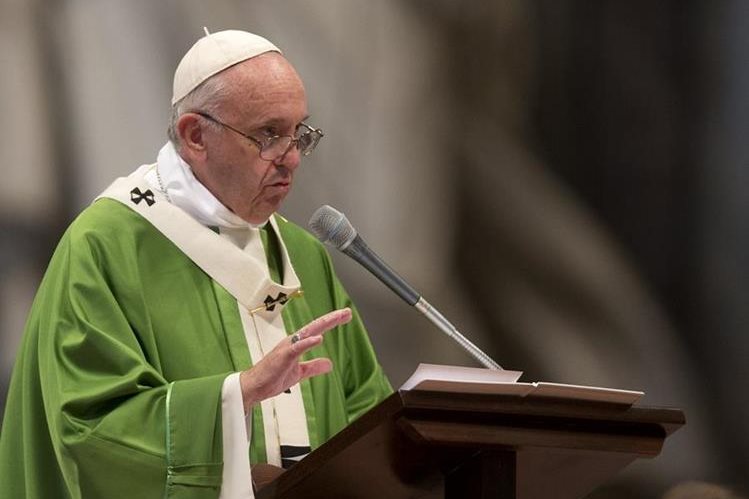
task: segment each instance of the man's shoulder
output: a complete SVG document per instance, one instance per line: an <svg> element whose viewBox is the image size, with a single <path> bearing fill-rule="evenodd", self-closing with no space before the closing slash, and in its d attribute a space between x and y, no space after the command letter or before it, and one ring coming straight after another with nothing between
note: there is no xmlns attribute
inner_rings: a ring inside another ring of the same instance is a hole
<svg viewBox="0 0 749 499"><path fill-rule="evenodd" d="M134 211L121 203L112 199L103 198L96 201L83 210L70 225L66 234L72 244L85 242L98 244L115 241L119 243L129 239L134 240L143 235L153 233L154 229L146 220Z"/></svg>
<svg viewBox="0 0 749 499"><path fill-rule="evenodd" d="M84 209L75 220L74 224L82 227L97 226L103 223L120 225L129 224L144 219L134 211L120 202L109 198L100 198Z"/></svg>

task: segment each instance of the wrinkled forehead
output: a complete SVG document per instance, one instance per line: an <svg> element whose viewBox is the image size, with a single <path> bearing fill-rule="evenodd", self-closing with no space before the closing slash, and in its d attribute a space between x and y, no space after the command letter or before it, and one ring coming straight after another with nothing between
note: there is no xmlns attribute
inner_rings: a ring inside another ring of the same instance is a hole
<svg viewBox="0 0 749 499"><path fill-rule="evenodd" d="M242 119L266 117L276 113L291 120L302 120L307 114L306 92L302 81L295 69L283 56L277 53L266 53L238 64L226 70L220 77L224 78L226 87L225 97L220 104L224 112Z"/></svg>
<svg viewBox="0 0 749 499"><path fill-rule="evenodd" d="M269 87L280 84L294 84L303 87L302 81L299 75L291 63L281 54L274 52L268 52L238 63L224 71L227 78L239 83L240 81L247 85L257 85Z"/></svg>

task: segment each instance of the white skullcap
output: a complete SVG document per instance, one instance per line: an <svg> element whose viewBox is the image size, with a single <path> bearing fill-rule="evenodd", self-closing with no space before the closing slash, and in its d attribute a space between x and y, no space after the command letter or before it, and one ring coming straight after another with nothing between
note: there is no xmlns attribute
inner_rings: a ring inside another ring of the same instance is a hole
<svg viewBox="0 0 749 499"><path fill-rule="evenodd" d="M172 105L176 103L210 77L238 63L264 53L273 51L281 53L279 49L267 39L251 33L237 30L228 30L209 34L206 28L206 35L196 42L188 51L179 63L174 75Z"/></svg>

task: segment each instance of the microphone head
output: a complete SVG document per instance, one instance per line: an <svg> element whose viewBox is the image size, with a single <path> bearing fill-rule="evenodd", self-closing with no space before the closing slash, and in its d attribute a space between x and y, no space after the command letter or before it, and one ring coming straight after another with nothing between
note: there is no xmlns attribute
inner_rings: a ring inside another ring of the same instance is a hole
<svg viewBox="0 0 749 499"><path fill-rule="evenodd" d="M345 215L329 205L323 205L315 211L309 221L308 225L313 234L321 241L332 245L341 250L345 250L357 235L357 232L345 216Z"/></svg>

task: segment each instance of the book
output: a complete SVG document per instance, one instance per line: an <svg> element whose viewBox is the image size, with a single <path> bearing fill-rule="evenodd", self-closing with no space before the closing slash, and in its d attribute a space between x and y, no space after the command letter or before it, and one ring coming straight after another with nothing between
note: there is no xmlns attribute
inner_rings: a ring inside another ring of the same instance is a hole
<svg viewBox="0 0 749 499"><path fill-rule="evenodd" d="M399 389L404 391L413 390L501 395L515 397L560 398L591 402L599 402L631 406L645 394L639 391L547 382L518 382L523 373L519 371L502 370L430 364L420 364L414 372Z"/></svg>

